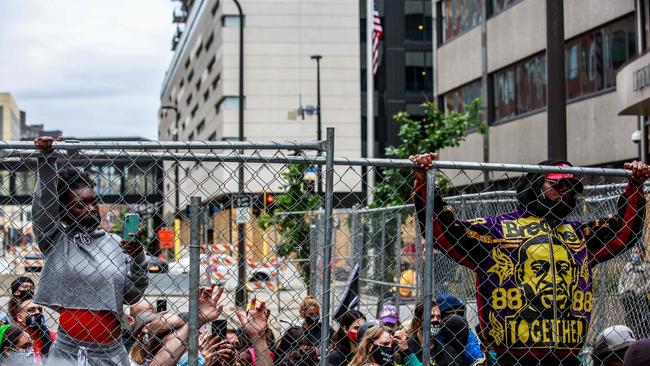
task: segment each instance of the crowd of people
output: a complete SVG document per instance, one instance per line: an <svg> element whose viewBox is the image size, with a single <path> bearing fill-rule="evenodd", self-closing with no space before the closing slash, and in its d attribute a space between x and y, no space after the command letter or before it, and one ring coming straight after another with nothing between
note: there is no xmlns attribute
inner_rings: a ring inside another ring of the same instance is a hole
<svg viewBox="0 0 650 366"><path fill-rule="evenodd" d="M433 198L435 247L460 264L476 272L478 325L472 327L466 317L466 304L451 295L438 295L426 317L424 303L414 305L411 319L401 322L398 307L387 305L375 316L350 309L336 320L336 329L322 329L320 305L316 297L304 297L299 304L300 326L291 326L276 337L269 324L270 310L265 303L252 299L245 310L223 315L238 320L238 327L214 326L224 311L220 301L224 289L204 286L199 289L199 364L211 366L298 366L317 365L324 356L332 366L445 365L580 365L584 360L579 354L584 345L593 309L592 268L630 249L640 258L623 270L633 281L621 281L618 287L626 308L647 297L647 290L638 286L646 262L639 244L644 222L645 200L643 184L650 176L650 166L635 161L624 166L631 171L627 187L619 199L618 210L606 219L583 223L566 219L576 207L576 195L583 191L582 184L574 174L537 172L525 174L517 184L518 209L510 213L460 221L438 193ZM23 276L12 282L6 325L0 326L0 365L50 364L55 365L188 365L189 314L159 311L143 297L148 284L147 259L136 235L128 240L100 229L100 215L93 180L85 173L72 167L58 167L52 152L52 138L38 138L35 146L44 153L38 160L37 183L32 206L33 228L45 262L38 284ZM648 314L641 314L642 320L629 318L631 312L625 311L631 328L621 324L604 330L593 343L593 365L650 365L650 351L646 325ZM438 154L430 153L411 157L415 170L414 198L420 226L425 230L426 172L433 166ZM44 306L58 315L57 330L49 329L44 314ZM540 165L570 167L566 161L543 161ZM321 354L323 334L328 335L327 355ZM424 348L428 348L431 360L423 360Z"/></svg>

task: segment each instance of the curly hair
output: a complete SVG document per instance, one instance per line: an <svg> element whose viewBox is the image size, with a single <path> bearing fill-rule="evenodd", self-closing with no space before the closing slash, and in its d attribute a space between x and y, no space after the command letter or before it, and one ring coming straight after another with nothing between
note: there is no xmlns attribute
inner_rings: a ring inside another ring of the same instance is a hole
<svg viewBox="0 0 650 366"><path fill-rule="evenodd" d="M299 314L303 319L307 317L307 312L310 308L314 306L318 308L319 314L320 312L320 305L317 299L313 296L305 296L299 306Z"/></svg>
<svg viewBox="0 0 650 366"><path fill-rule="evenodd" d="M9 325L5 331L4 335L0 344L0 353L4 353L7 349L15 349L21 336L23 335L28 336L22 329L15 325Z"/></svg>

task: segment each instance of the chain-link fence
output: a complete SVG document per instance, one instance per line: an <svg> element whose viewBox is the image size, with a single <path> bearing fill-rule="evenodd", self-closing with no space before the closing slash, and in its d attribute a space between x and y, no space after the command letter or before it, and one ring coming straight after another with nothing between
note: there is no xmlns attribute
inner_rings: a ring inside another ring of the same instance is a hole
<svg viewBox="0 0 650 366"><path fill-rule="evenodd" d="M0 173L2 192L0 274L7 327L4 333L15 351L32 344L38 361L48 359L51 364L120 365L124 364L289 365L361 365L366 363L416 365L427 358L438 364L535 364L539 363L586 364L599 333L614 325L627 325L638 339L648 337L650 266L645 259L644 191L625 184L630 171L556 166L435 162L426 182L423 175L410 173L398 182L390 179L389 169L411 169L414 163L404 160L335 158L333 129L325 142L107 142L84 141L42 142L39 150L30 142L4 142ZM365 183L369 168L388 179L372 188ZM621 327L614 333L627 341ZM482 180L487 170L491 181ZM24 334L30 342L18 341Z"/></svg>

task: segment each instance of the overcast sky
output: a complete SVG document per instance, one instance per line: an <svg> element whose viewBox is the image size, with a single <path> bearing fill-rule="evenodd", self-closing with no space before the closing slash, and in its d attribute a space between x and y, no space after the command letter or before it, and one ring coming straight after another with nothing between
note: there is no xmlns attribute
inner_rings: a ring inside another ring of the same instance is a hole
<svg viewBox="0 0 650 366"><path fill-rule="evenodd" d="M161 84L172 55L170 48L174 26L171 22L173 8L179 4L168 0L71 0L57 1L35 0L0 0L0 92L11 92L20 108L27 112L27 123L44 123L47 129L62 129L65 136L140 136L153 139L157 137L157 114Z"/></svg>

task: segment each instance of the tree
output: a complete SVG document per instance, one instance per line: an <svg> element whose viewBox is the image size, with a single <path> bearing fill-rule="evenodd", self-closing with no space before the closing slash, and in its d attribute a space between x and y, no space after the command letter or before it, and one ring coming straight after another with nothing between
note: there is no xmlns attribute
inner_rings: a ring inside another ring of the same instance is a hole
<svg viewBox="0 0 650 366"><path fill-rule="evenodd" d="M310 214L303 213L319 209L321 205L321 198L306 188L303 178L306 166L292 163L281 175L286 182L281 188L284 192L275 198L275 214L264 212L258 219L259 226L264 230L275 224L283 239L275 248L277 255L284 257L293 255L298 259L309 259L310 251L309 239L310 231ZM298 266L306 283L309 278L309 261L301 261ZM296 214L290 212L301 212Z"/></svg>
<svg viewBox="0 0 650 366"><path fill-rule="evenodd" d="M436 103L428 101L423 104L425 115L422 119L415 119L405 112L399 112L392 117L396 122L401 123L399 134L401 144L395 147L391 146L386 149L386 156L393 158L405 159L412 155L437 151L447 147L457 147L465 138L467 129L473 127L477 128L479 133L483 134L487 133L487 124L480 121L479 116L481 108L481 99L476 99L465 106L464 112L453 112L445 113L439 110ZM407 204L412 192L413 179L410 168L390 168L383 171L383 180L375 185L374 197L371 207L381 207Z"/></svg>

